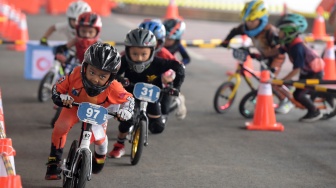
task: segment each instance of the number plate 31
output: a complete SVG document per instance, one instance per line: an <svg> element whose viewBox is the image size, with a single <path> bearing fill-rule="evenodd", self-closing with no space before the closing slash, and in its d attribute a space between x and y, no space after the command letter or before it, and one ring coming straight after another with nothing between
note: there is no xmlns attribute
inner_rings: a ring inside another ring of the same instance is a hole
<svg viewBox="0 0 336 188"><path fill-rule="evenodd" d="M161 90L160 88L154 85L146 83L136 83L134 88L133 93L134 97L140 100L145 101L152 103L156 102L159 99Z"/></svg>

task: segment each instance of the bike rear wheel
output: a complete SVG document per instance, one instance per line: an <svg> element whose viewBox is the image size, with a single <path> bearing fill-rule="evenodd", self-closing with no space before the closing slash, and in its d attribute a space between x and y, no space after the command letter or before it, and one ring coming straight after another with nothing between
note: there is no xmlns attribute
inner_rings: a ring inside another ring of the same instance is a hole
<svg viewBox="0 0 336 188"><path fill-rule="evenodd" d="M48 101L51 97L52 93L53 80L55 75L54 76L54 72L48 72L43 78L40 83L38 91L38 99L40 102L44 102Z"/></svg>
<svg viewBox="0 0 336 188"><path fill-rule="evenodd" d="M258 91L256 90L252 90L245 95L240 102L239 107L239 111L242 116L249 119L254 117L254 112L256 107ZM278 95L277 94L273 94L273 106L275 109L278 105L280 101L280 99Z"/></svg>
<svg viewBox="0 0 336 188"><path fill-rule="evenodd" d="M138 124L138 125L134 127L134 129L132 133L132 137L131 156L131 163L132 165L136 165L139 161L141 157L144 145L145 140L144 142L146 127L146 122L145 120L141 120Z"/></svg>
<svg viewBox="0 0 336 188"><path fill-rule="evenodd" d="M76 140L74 140L71 145L66 161L66 165L65 163L67 169L70 170L71 170L71 166L72 166L77 149L79 145L79 142ZM72 188L73 186L73 182L71 178L67 178L64 171L63 172L63 188Z"/></svg>
<svg viewBox="0 0 336 188"><path fill-rule="evenodd" d="M73 183L73 187L76 188L85 188L86 184L88 180L89 174L91 169L90 168L91 161L90 155L90 151L87 149L82 149L79 154L76 166L74 166Z"/></svg>
<svg viewBox="0 0 336 188"><path fill-rule="evenodd" d="M323 102L323 107L324 108L320 109L323 114L323 118L322 116L321 120L326 120L331 118L335 116L336 116L336 101L334 97L330 95L326 94L328 93L324 93L322 94L318 95ZM314 101L315 107L316 105L319 109L319 102L317 102L316 103L315 98L311 99Z"/></svg>
<svg viewBox="0 0 336 188"><path fill-rule="evenodd" d="M237 92L235 93L231 99L229 97L231 94L235 85L233 82L225 82L221 85L220 85L215 94L214 101L214 107L217 113L223 113L227 112L232 105L236 96Z"/></svg>

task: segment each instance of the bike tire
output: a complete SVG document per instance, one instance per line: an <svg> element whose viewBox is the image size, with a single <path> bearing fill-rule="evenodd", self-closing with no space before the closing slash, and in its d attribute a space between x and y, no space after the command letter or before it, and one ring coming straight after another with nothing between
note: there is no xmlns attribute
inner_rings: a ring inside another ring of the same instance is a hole
<svg viewBox="0 0 336 188"><path fill-rule="evenodd" d="M88 149L82 149L79 154L78 159L76 166L74 166L73 185L74 188L85 188L86 184L88 180L88 176L90 172L91 169L90 168L91 163L90 152Z"/></svg>
<svg viewBox="0 0 336 188"><path fill-rule="evenodd" d="M258 91L257 90L253 90L249 92L248 92L241 100L239 104L239 111L242 116L248 119L250 119L254 117L254 111L256 107ZM275 104L279 104L280 100L280 98L277 93L273 93L273 105L275 109L277 105Z"/></svg>
<svg viewBox="0 0 336 188"><path fill-rule="evenodd" d="M51 127L54 128L55 123L57 120L62 110L62 107L58 107L56 110L56 112L51 122Z"/></svg>
<svg viewBox="0 0 336 188"><path fill-rule="evenodd" d="M144 145L145 134L146 128L146 121L141 119L137 126L134 127L132 135L131 152L131 164L133 165L137 165L141 157Z"/></svg>
<svg viewBox="0 0 336 188"><path fill-rule="evenodd" d="M74 140L71 145L66 161L66 165L65 163L67 169L70 169L73 163L74 158L79 145L79 144L78 140ZM63 171L63 188L72 188L73 186L73 182L71 178L67 178L64 173Z"/></svg>
<svg viewBox="0 0 336 188"><path fill-rule="evenodd" d="M48 72L43 78L40 83L38 90L38 100L41 102L45 102L49 100L50 98L51 100L51 96L52 94L51 89L45 88L45 84L47 83L51 85L53 84L52 82L54 75L55 77L54 72Z"/></svg>
<svg viewBox="0 0 336 188"><path fill-rule="evenodd" d="M226 112L229 110L233 103L237 94L237 92L236 92L231 100L228 100L228 98L232 91L235 86L236 85L232 82L225 82L219 86L215 94L214 101L214 107L216 111L216 112L221 114ZM227 91L225 90L230 90L231 92L226 96L223 95L224 91ZM227 102L223 103L221 103L221 99L227 100Z"/></svg>
<svg viewBox="0 0 336 188"><path fill-rule="evenodd" d="M246 94L241 100L239 106L239 111L242 116L249 119L254 117L254 112L257 96L257 90L253 90ZM252 108L253 110L245 108L247 104L252 104L253 106Z"/></svg>
<svg viewBox="0 0 336 188"><path fill-rule="evenodd" d="M321 120L327 120L332 118L336 116L336 100L331 96L329 97L332 97L333 102L333 106L330 112L326 114L324 114Z"/></svg>

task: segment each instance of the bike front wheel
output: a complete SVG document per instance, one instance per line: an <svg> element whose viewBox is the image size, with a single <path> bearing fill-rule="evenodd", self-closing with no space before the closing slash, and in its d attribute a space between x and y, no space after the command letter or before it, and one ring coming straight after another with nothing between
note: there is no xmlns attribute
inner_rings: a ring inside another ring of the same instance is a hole
<svg viewBox="0 0 336 188"><path fill-rule="evenodd" d="M74 166L73 183L73 187L76 188L85 188L90 172L90 163L91 165L90 151L86 149L82 149L79 154L77 162L76 161L76 166Z"/></svg>
<svg viewBox="0 0 336 188"><path fill-rule="evenodd" d="M71 167L73 163L74 159L79 143L77 140L74 140L71 145L66 161L66 169L71 170ZM71 188L73 187L73 183L72 178L68 178L66 175L67 172L64 172L63 170L63 188Z"/></svg>
<svg viewBox="0 0 336 188"><path fill-rule="evenodd" d="M239 107L239 111L242 116L249 119L254 117L255 107L256 109L258 91L256 90L252 90L245 95L240 102ZM273 105L274 109L278 107L279 105L280 99L278 95L277 94L273 94Z"/></svg>
<svg viewBox="0 0 336 188"><path fill-rule="evenodd" d="M134 127L134 129L132 133L132 138L131 157L131 163L132 165L136 165L139 161L141 157L144 145L145 134L146 128L146 124L147 124L145 120L141 120L138 124L138 125Z"/></svg>
<svg viewBox="0 0 336 188"><path fill-rule="evenodd" d="M234 93L232 97L230 99L230 96L232 93L235 86L236 85L232 82L225 82L221 85L220 85L215 94L214 101L214 107L217 113L223 113L227 112L232 105L236 96L237 93Z"/></svg>
<svg viewBox="0 0 336 188"><path fill-rule="evenodd" d="M44 102L48 101L51 97L52 93L52 89L54 82L53 84L54 76L55 76L54 72L48 72L43 78L40 83L38 91L38 99L40 102Z"/></svg>

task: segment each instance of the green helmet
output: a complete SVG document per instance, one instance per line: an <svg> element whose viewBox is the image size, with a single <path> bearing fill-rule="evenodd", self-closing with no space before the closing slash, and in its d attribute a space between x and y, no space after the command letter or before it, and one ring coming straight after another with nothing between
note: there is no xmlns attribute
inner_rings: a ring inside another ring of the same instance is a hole
<svg viewBox="0 0 336 188"><path fill-rule="evenodd" d="M280 44L287 44L293 41L295 37L302 33L306 30L308 25L306 20L302 15L296 14L286 14L278 21L277 26L279 29L279 30L283 32L285 36L281 39L279 40Z"/></svg>

